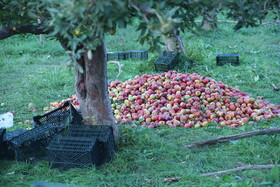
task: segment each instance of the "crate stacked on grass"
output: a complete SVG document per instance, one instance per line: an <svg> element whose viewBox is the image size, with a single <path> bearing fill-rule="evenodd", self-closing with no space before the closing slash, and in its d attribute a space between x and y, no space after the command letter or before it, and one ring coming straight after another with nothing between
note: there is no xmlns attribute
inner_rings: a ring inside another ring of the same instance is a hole
<svg viewBox="0 0 280 187"><path fill-rule="evenodd" d="M2 151L1 155L1 159L10 160L16 159L15 158L15 152L13 148L11 143L12 139L19 136L27 131L27 129L19 129L14 131L8 132L6 132L3 136Z"/></svg>
<svg viewBox="0 0 280 187"><path fill-rule="evenodd" d="M221 66L226 64L239 65L239 55L237 54L220 54L216 56L216 62L218 66Z"/></svg>
<svg viewBox="0 0 280 187"><path fill-rule="evenodd" d="M120 60L127 60L129 57L129 53L127 52L108 52L107 55L107 61Z"/></svg>
<svg viewBox="0 0 280 187"><path fill-rule="evenodd" d="M3 151L3 145L4 139L3 141L4 137L5 132L6 134L6 129L0 129L0 159L2 157Z"/></svg>
<svg viewBox="0 0 280 187"><path fill-rule="evenodd" d="M78 167L89 167L94 165L99 166L107 162L111 159L114 154L115 150L115 144L113 135L113 131L111 126L103 125L70 125L64 134L56 135L49 144L47 148L48 159L51 167L55 168L64 169L68 169Z"/></svg>
<svg viewBox="0 0 280 187"><path fill-rule="evenodd" d="M168 51L164 51L162 56L158 57L156 61L154 63L155 71L167 71L172 69L178 64L179 60L179 54L178 52Z"/></svg>
<svg viewBox="0 0 280 187"><path fill-rule="evenodd" d="M66 126L70 124L77 125L83 124L82 123L83 120L82 117L79 113L73 106L70 101L66 101L62 106L58 108L43 115L40 115L33 117L33 120L36 126L38 126L46 124L50 124L63 129Z"/></svg>
<svg viewBox="0 0 280 187"><path fill-rule="evenodd" d="M120 60L130 60L128 59L137 60L148 60L148 51L146 50L128 50L130 51L116 52L107 52L107 61Z"/></svg>
<svg viewBox="0 0 280 187"><path fill-rule="evenodd" d="M148 51L146 50L131 50L126 52L130 53L129 54L129 59L136 60L140 60L145 61L143 60L148 60Z"/></svg>
<svg viewBox="0 0 280 187"><path fill-rule="evenodd" d="M15 153L16 160L21 161L34 162L38 160L42 159L46 157L46 148L48 144L55 134L61 133L69 125L82 125L82 117L75 109L69 101L67 101L60 107L54 110L43 115L36 116L33 118L35 125L33 129L26 131L22 133L18 136L14 137L10 140L11 147L12 147Z"/></svg>
<svg viewBox="0 0 280 187"><path fill-rule="evenodd" d="M57 127L54 126L50 124L46 124L39 126L27 131L16 137L15 137L11 140L11 144L14 150L16 159L18 161L34 162L40 159L42 159L46 157L46 147L52 138L57 132Z"/></svg>

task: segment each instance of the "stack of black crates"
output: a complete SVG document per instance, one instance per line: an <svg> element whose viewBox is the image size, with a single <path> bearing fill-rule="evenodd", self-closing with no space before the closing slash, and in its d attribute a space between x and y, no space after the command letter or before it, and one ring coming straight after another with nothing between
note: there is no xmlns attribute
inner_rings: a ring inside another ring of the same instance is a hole
<svg viewBox="0 0 280 187"><path fill-rule="evenodd" d="M10 133L5 133L5 129L0 129L0 154L5 159L12 157L19 161L32 162L47 158L52 167L63 169L68 169L74 167L81 167L94 165L99 166L110 160L114 154L115 148L112 126L98 125L84 125L82 116L80 114L72 105L68 100L64 105L50 112L43 115L35 116L33 119L35 127L30 130L25 130L21 129Z"/></svg>
<svg viewBox="0 0 280 187"><path fill-rule="evenodd" d="M14 151L15 158L17 161L34 162L46 158L46 147L55 134L61 133L60 132L69 125L79 124L82 120L82 118L69 101L64 103L64 105L50 112L43 115L35 116L33 119L35 126L33 129L24 131L21 132L6 138L7 140L7 146L9 150L13 149Z"/></svg>
<svg viewBox="0 0 280 187"><path fill-rule="evenodd" d="M116 52L108 52L107 55L107 61L118 60L142 60L140 61L148 60L148 51L146 50L128 50L130 51Z"/></svg>
<svg viewBox="0 0 280 187"><path fill-rule="evenodd" d="M178 64L179 60L179 52L169 51L164 51L162 56L158 57L157 59L154 63L155 71L167 71L171 70Z"/></svg>

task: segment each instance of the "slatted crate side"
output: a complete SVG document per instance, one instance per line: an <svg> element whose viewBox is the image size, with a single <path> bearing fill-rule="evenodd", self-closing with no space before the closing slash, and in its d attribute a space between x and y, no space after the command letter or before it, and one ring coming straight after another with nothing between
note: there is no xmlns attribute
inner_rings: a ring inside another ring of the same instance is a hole
<svg viewBox="0 0 280 187"><path fill-rule="evenodd" d="M227 64L238 65L240 64L239 59L239 55L237 54L220 54L216 56L216 62L218 66L221 66Z"/></svg>
<svg viewBox="0 0 280 187"><path fill-rule="evenodd" d="M176 53L174 54L170 54L158 57L158 59L154 62L155 70L158 71L167 71L172 69L177 65L179 61L178 54Z"/></svg>
<svg viewBox="0 0 280 187"><path fill-rule="evenodd" d="M127 51L129 54L129 59L136 60L148 60L148 51L146 50L131 50Z"/></svg>
<svg viewBox="0 0 280 187"><path fill-rule="evenodd" d="M107 61L111 61L118 60L116 61L121 60L125 60L129 59L129 53L127 52L107 52Z"/></svg>
<svg viewBox="0 0 280 187"><path fill-rule="evenodd" d="M47 148L48 156L49 163L54 167L62 169L68 169L72 167L85 167L94 165L99 166L103 164L111 159L114 153L115 149L115 144L113 136L112 127L104 125L72 125L67 128L65 132L61 135L56 135L53 139L49 144Z"/></svg>
<svg viewBox="0 0 280 187"><path fill-rule="evenodd" d="M43 115L40 115L33 117L33 120L36 126L46 124L51 124L51 125L63 128L68 125L70 124L79 125L83 124L83 119L81 115L79 113L73 106L70 101L66 101L63 105L63 106L60 107Z"/></svg>
<svg viewBox="0 0 280 187"><path fill-rule="evenodd" d="M18 136L13 138L10 142L11 145L14 150L15 154L16 160L21 161L34 162L41 159L46 157L46 152L45 148L51 140L53 136L57 133L57 130L55 126L48 124L50 125L42 125L34 128L25 132Z"/></svg>
<svg viewBox="0 0 280 187"><path fill-rule="evenodd" d="M100 153L100 149L101 149L96 138L92 139L81 137L57 137L52 140L47 148L48 161L52 167L62 169L69 169L75 167L84 167L96 165L99 161L100 158L101 160Z"/></svg>

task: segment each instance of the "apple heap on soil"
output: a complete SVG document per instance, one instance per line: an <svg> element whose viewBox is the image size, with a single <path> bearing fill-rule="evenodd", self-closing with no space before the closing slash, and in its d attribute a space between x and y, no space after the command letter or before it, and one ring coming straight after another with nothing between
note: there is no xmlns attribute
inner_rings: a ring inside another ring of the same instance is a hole
<svg viewBox="0 0 280 187"><path fill-rule="evenodd" d="M160 74L136 76L133 80L129 79L124 82L118 81L112 81L109 85L109 95L111 99L111 105L117 123L129 124L130 123L138 124L152 128L167 125L172 128L175 127L184 127L188 128L193 127L206 127L209 122L216 122L221 126L227 126L234 127L244 125L250 119L257 121L261 119L268 119L273 117L280 116L280 105L275 105L263 100L254 98L237 89L224 84L220 81L216 81L210 78L205 77L196 73L190 74L185 74L174 71L169 71ZM71 98L58 102L51 103L51 109L61 106L66 100L70 100L78 109L79 105L76 95Z"/></svg>

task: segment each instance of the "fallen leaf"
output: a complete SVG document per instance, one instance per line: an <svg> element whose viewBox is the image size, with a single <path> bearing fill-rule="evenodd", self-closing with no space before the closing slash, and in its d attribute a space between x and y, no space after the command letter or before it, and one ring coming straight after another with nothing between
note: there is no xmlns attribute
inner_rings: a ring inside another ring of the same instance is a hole
<svg viewBox="0 0 280 187"><path fill-rule="evenodd" d="M259 76L258 75L254 77L254 81L257 82L259 80Z"/></svg>
<svg viewBox="0 0 280 187"><path fill-rule="evenodd" d="M29 109L30 108L34 106L34 104L30 102L28 105Z"/></svg>
<svg viewBox="0 0 280 187"><path fill-rule="evenodd" d="M179 177L171 177L169 178L165 178L164 181L167 182L176 182L182 179Z"/></svg>
<svg viewBox="0 0 280 187"><path fill-rule="evenodd" d="M261 51L257 51L251 50L250 53L255 54L259 53Z"/></svg>

